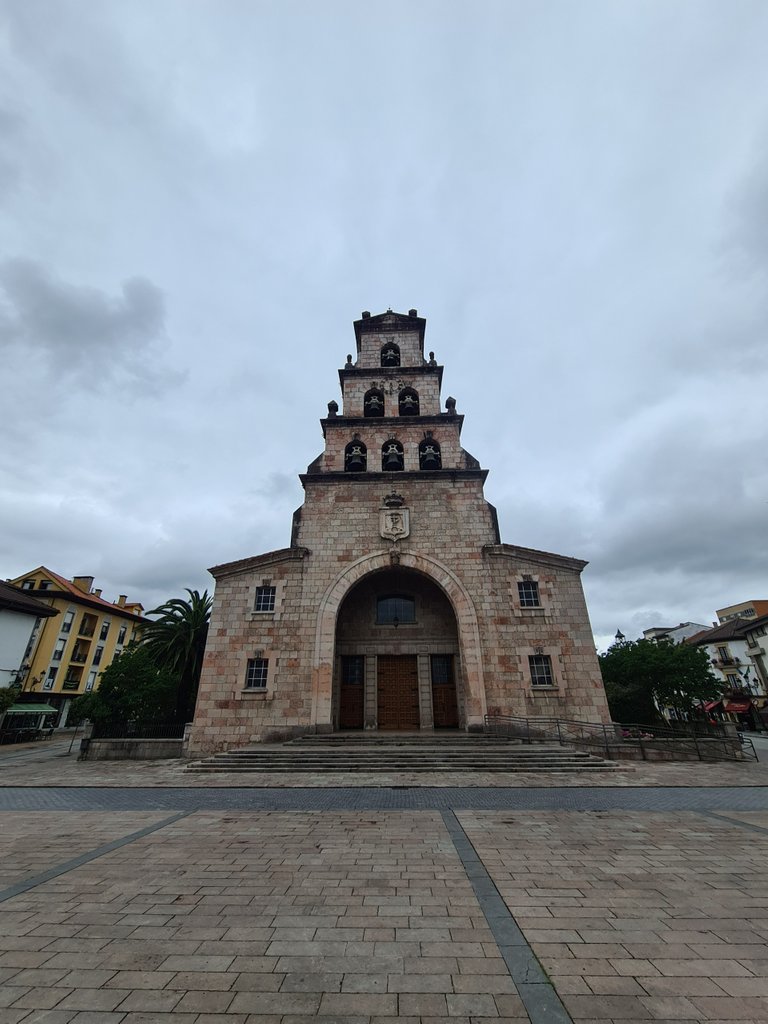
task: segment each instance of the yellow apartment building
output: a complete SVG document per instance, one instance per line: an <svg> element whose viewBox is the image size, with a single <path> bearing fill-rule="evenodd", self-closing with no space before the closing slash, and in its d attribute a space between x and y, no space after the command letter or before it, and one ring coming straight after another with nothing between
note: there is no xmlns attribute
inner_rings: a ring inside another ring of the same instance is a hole
<svg viewBox="0 0 768 1024"><path fill-rule="evenodd" d="M141 604L127 601L126 595L120 595L115 603L102 599L100 589L93 589L94 578L90 576L76 576L69 580L45 567L41 566L8 582L55 608L60 613L52 617L38 619L24 657L21 700L28 700L31 693L41 697L59 712L57 726L65 725L71 699L98 688L100 674L135 637L143 621Z"/></svg>

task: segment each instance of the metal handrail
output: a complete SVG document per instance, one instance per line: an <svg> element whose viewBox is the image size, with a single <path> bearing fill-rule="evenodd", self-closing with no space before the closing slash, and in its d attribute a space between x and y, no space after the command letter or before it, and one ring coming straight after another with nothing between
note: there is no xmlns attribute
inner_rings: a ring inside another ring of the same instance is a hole
<svg viewBox="0 0 768 1024"><path fill-rule="evenodd" d="M525 743L550 742L601 751L606 757L626 755L628 751L637 751L645 761L650 751L664 751L668 756L685 755L689 758L693 755L700 761L718 760L757 761L757 755L750 739L739 733L738 737L727 735L723 726L709 727L702 732L695 723L675 723L674 727L633 723L599 723L543 716L529 717L488 714L484 718L486 732L518 739Z"/></svg>

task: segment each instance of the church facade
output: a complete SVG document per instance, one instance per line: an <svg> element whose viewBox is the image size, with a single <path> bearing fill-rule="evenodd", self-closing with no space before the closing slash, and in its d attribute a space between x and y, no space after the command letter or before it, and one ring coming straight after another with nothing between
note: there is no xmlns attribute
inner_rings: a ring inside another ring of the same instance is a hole
<svg viewBox="0 0 768 1024"><path fill-rule="evenodd" d="M190 756L308 733L348 729L387 730L482 729L485 715L546 716L593 721L610 721L580 578L584 560L501 543L495 510L483 497L487 472L460 444L463 417L450 397L441 409L442 366L424 352L425 320L412 310L407 313L364 314L355 324L356 353L339 372L343 403L330 402L322 426L326 448L301 476L306 501L295 513L290 547L212 568L216 591L196 711L187 749Z"/></svg>

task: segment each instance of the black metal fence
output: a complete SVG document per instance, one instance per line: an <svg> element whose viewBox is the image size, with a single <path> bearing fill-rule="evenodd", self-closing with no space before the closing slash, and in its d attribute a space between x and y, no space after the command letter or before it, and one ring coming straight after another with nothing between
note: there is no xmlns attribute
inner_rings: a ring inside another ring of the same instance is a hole
<svg viewBox="0 0 768 1024"><path fill-rule="evenodd" d="M612 759L728 761L758 761L757 755L750 739L724 723L702 729L700 723L678 722L664 726L633 723L593 723L546 717L529 718L500 715L485 715L485 731L489 734L517 739L525 743L546 742L571 746Z"/></svg>
<svg viewBox="0 0 768 1024"><path fill-rule="evenodd" d="M183 739L185 727L184 723L172 722L159 723L155 721L150 722L124 721L101 722L93 724L91 739Z"/></svg>

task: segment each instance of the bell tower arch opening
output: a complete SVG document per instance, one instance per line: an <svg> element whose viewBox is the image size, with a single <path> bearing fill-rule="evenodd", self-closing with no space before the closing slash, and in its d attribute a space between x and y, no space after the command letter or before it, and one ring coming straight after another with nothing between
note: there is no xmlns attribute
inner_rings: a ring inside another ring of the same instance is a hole
<svg viewBox="0 0 768 1024"><path fill-rule="evenodd" d="M409 731L458 728L466 721L457 618L450 600L442 589L426 575L409 568L394 566L370 572L351 588L340 605L336 621L333 696L333 727L337 729L368 729Z"/></svg>

